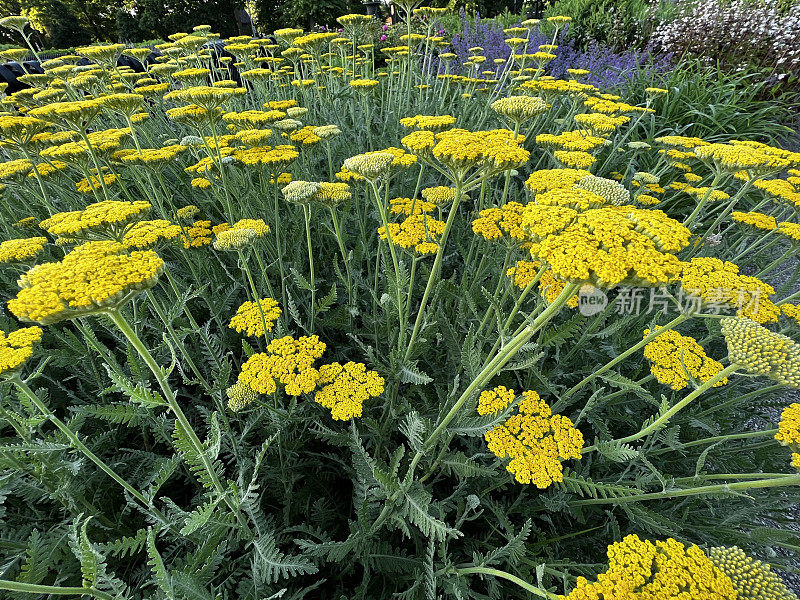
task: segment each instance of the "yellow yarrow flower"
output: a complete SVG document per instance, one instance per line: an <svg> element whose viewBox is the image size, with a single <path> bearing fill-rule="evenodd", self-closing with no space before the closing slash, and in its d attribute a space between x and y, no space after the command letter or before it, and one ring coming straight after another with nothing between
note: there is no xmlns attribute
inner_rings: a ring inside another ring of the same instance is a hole
<svg viewBox="0 0 800 600"><path fill-rule="evenodd" d="M800 224L793 223L789 222L781 222L778 226L778 232L787 237L794 242L800 242Z"/></svg>
<svg viewBox="0 0 800 600"><path fill-rule="evenodd" d="M700 298L704 303L722 304L738 310L737 314L750 318L759 323L776 322L781 310L768 298L776 292L773 287L755 277L740 275L738 266L730 262L725 262L713 257L696 257L688 263L683 263L681 278L683 291L692 296Z"/></svg>
<svg viewBox="0 0 800 600"><path fill-rule="evenodd" d="M248 406L250 404L257 400L258 394L249 386L238 380L236 383L226 389L226 394L228 398L228 406L232 411L237 412Z"/></svg>
<svg viewBox="0 0 800 600"><path fill-rule="evenodd" d="M337 362L320 366L317 385L320 389L315 393L314 401L322 406L331 410L331 415L334 420L347 420L361 416L364 401L382 394L384 390L385 380L374 371L367 370L364 364L360 363L348 362L343 365Z"/></svg>
<svg viewBox="0 0 800 600"><path fill-rule="evenodd" d="M598 160L588 152L578 151L556 150L553 154L556 159L562 164L568 167L579 169L585 169L593 164Z"/></svg>
<svg viewBox="0 0 800 600"><path fill-rule="evenodd" d="M517 202L509 202L501 207L485 209L479 213L479 218L475 219L472 226L473 232L491 241L500 239L507 236L515 240L522 241L526 239L526 233L522 226L522 217L525 207Z"/></svg>
<svg viewBox="0 0 800 600"><path fill-rule="evenodd" d="M90 179L84 178L75 183L75 186L78 191L82 193L87 194L99 189L104 186L109 186L117 181L117 175L112 173L107 173L102 175L102 184L100 178L93 174Z"/></svg>
<svg viewBox="0 0 800 600"><path fill-rule="evenodd" d="M206 246L211 244L213 232L211 228L211 221L205 220L199 220L193 222L191 226L184 228L181 238L186 249Z"/></svg>
<svg viewBox="0 0 800 600"><path fill-rule="evenodd" d="M477 411L479 415L495 415L503 410L513 402L516 396L514 389L509 389L504 386L498 386L490 390L485 390L479 395Z"/></svg>
<svg viewBox="0 0 800 600"><path fill-rule="evenodd" d="M789 445L800 446L800 404L796 403L795 402L783 409L779 426L779 431L774 438L784 445Z"/></svg>
<svg viewBox="0 0 800 600"><path fill-rule="evenodd" d="M566 282L560 280L555 277L550 270L543 266L539 262L522 260L517 262L515 266L508 269L506 273L508 277L513 278L514 285L523 290L538 276L538 286L541 297L549 304L553 303L560 295L566 287ZM566 305L575 309L578 305L579 299L577 293L567 300ZM543 269L544 269L540 276L539 272Z"/></svg>
<svg viewBox="0 0 800 600"><path fill-rule="evenodd" d="M800 325L800 304L795 304L785 303L778 306L780 307L782 313L788 317L794 319Z"/></svg>
<svg viewBox="0 0 800 600"><path fill-rule="evenodd" d="M772 572L769 565L746 555L744 551L734 545L733 547L713 547L708 550L708 556L712 563L730 579L737 594L737 600L797 600L797 596L788 590L779 576Z"/></svg>
<svg viewBox="0 0 800 600"><path fill-rule="evenodd" d="M52 235L73 239L82 236L94 234L109 234L114 235L142 217L150 210L151 204L146 201L102 201L88 206L84 210L58 213L40 222L39 226Z"/></svg>
<svg viewBox="0 0 800 600"><path fill-rule="evenodd" d="M256 302L250 301L245 302L238 308L236 313L231 319L229 327L240 333L244 333L248 336L261 336L265 334L265 324L268 331L271 331L275 323L281 314L281 310L277 302L271 298L267 297L261 299Z"/></svg>
<svg viewBox="0 0 800 600"><path fill-rule="evenodd" d="M437 207L434 203L423 200L399 197L390 199L390 212L393 214L401 214L406 215L428 213L432 212Z"/></svg>
<svg viewBox="0 0 800 600"><path fill-rule="evenodd" d="M547 103L543 99L533 96L511 96L494 101L489 107L496 112L506 117L511 121L515 123L520 123L524 121L535 117L547 111L549 107Z"/></svg>
<svg viewBox="0 0 800 600"><path fill-rule="evenodd" d="M777 228L777 223L775 217L757 212L749 212L733 211L731 216L734 221L760 229L765 230L773 230Z"/></svg>
<svg viewBox="0 0 800 600"><path fill-rule="evenodd" d="M29 238L15 239L3 241L0 245L0 264L5 263L26 261L36 257L43 249L47 242L47 238L41 237L33 237Z"/></svg>
<svg viewBox="0 0 800 600"><path fill-rule="evenodd" d="M42 334L42 329L36 326L19 329L10 333L0 330L0 376L9 377L15 375L33 354L33 347L40 341Z"/></svg>
<svg viewBox="0 0 800 600"><path fill-rule="evenodd" d="M549 265L555 277L565 281L590 283L596 287L610 288L623 283L635 285L657 285L673 281L680 275L683 265L674 254L687 246L691 235L688 229L661 211L640 209L628 206L607 206L579 212L567 207L538 205L531 203L523 209L521 226L531 244L531 255Z"/></svg>
<svg viewBox="0 0 800 600"><path fill-rule="evenodd" d="M617 600L665 600L669 598L683 598L694 600L731 600L737 597L732 581L712 562L700 548L694 545L689 547L671 538L653 543L647 540L641 540L637 535L630 535L608 547L607 555L609 560L608 569L599 575L596 582L589 582L583 577L578 577L575 588L566 596L558 596L562 600L597 600L601 598Z"/></svg>
<svg viewBox="0 0 800 600"><path fill-rule="evenodd" d="M126 253L122 244L111 241L93 241L77 246L60 261L37 265L21 276L18 282L21 288L16 297L8 302L8 309L21 320L48 324L115 309L141 291L154 286L165 262L154 252L149 250Z"/></svg>
<svg viewBox="0 0 800 600"><path fill-rule="evenodd" d="M488 431L484 436L490 451L499 458L511 458L506 468L519 483L536 485L538 489L545 489L555 482L563 481L563 468L560 461L571 459L580 459L584 441L581 432L574 427L571 420L561 415L553 415L550 408L535 391L527 391L523 394L523 400L518 404L517 413L508 418L504 423Z"/></svg>
<svg viewBox="0 0 800 600"><path fill-rule="evenodd" d="M554 149L559 148L563 150L577 152L586 152L605 145L608 141L604 138L592 135L588 132L579 130L569 131L557 135L551 134L541 134L536 136L536 143L550 149Z"/></svg>
<svg viewBox="0 0 800 600"><path fill-rule="evenodd" d="M181 233L181 227L167 220L159 219L157 220L141 221L133 224L125 233L122 239L123 246L127 249L141 249L148 248L163 240L171 240L177 238Z"/></svg>
<svg viewBox="0 0 800 600"><path fill-rule="evenodd" d="M706 355L705 351L693 337L684 336L673 330L669 330L662 333L644 347L644 356L651 364L650 368L651 372L660 383L668 385L675 390L680 390L686 388L691 380L706 382L723 370L722 364ZM714 388L728 383L726 378L714 384ZM651 329L647 329L643 332L645 337L651 333Z"/></svg>
<svg viewBox="0 0 800 600"><path fill-rule="evenodd" d="M391 237L391 243L405 249L412 249L420 254L432 254L438 250L438 238L444 233L445 222L428 216L424 214L411 214L401 222L388 224L388 233ZM378 227L378 233L381 239L388 239L386 227Z"/></svg>
<svg viewBox="0 0 800 600"><path fill-rule="evenodd" d="M545 169L534 171L525 182L525 187L534 194L562 188L572 188L575 184L591 174L588 170L578 169L563 168L561 169Z"/></svg>
<svg viewBox="0 0 800 600"><path fill-rule="evenodd" d="M247 385L260 394L271 394L277 392L277 383L283 384L286 394L295 396L313 391L319 378L319 371L312 365L323 353L327 346L315 335L303 336L297 339L287 336L271 341L265 352L252 355L243 366L238 380Z"/></svg>
<svg viewBox="0 0 800 600"><path fill-rule="evenodd" d="M441 206L451 202L455 199L456 189L449 186L433 186L435 187L422 188L421 194L424 199L435 206Z"/></svg>

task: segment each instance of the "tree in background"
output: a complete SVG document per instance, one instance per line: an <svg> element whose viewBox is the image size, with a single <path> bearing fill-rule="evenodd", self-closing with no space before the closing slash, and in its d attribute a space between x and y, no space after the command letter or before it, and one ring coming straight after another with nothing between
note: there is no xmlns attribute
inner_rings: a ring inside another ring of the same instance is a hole
<svg viewBox="0 0 800 600"><path fill-rule="evenodd" d="M165 39L169 35L175 32L190 32L194 26L202 24L212 25L215 32L219 32L223 38L240 34L234 12L243 6L243 0L132 0L119 14L117 21L120 27L118 37L125 41L138 41L155 38Z"/></svg>
<svg viewBox="0 0 800 600"><path fill-rule="evenodd" d="M108 0L1 0L0 5L0 14L23 14L29 17L33 29L37 32L33 40L42 47L68 47L89 43L94 40L109 40L115 38L116 29L115 24L116 6ZM8 43L18 43L18 40L4 31L5 38L0 41Z"/></svg>
<svg viewBox="0 0 800 600"><path fill-rule="evenodd" d="M315 25L335 25L337 17L347 13L364 13L365 11L359 0L256 0L257 16L257 22L262 33L270 32L280 27L296 27L309 28Z"/></svg>

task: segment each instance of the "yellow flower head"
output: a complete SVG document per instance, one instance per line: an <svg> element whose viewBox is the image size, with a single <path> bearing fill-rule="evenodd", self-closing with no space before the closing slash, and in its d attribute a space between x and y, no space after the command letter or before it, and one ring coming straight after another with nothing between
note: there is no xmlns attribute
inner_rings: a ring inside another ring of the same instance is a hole
<svg viewBox="0 0 800 600"><path fill-rule="evenodd" d="M148 248L156 244L162 240L173 240L181 234L181 227L166 220L159 219L153 220L141 221L133 224L125 233L122 239L123 246L127 249L141 249Z"/></svg>
<svg viewBox="0 0 800 600"><path fill-rule="evenodd" d="M550 149L558 149L575 152L587 152L596 148L603 146L607 143L606 139L592 134L587 131L577 130L575 131L567 131L557 135L551 134L540 134L536 136L536 143Z"/></svg>
<svg viewBox="0 0 800 600"><path fill-rule="evenodd" d="M181 238L185 249L202 247L211 244L213 232L211 228L211 222L206 220L199 220L193 222L191 226L184 228Z"/></svg>
<svg viewBox="0 0 800 600"><path fill-rule="evenodd" d="M312 199L329 207L334 208L345 202L351 198L350 186L346 183L340 182L320 182L320 188L315 194Z"/></svg>
<svg viewBox="0 0 800 600"><path fill-rule="evenodd" d="M651 364L651 372L661 384L669 385L673 390L680 390L686 388L691 378L704 383L723 370L722 364L706 355L705 351L692 337L684 336L673 330L669 330L662 333L644 347L644 356ZM713 385L714 387L721 386L727 383L727 377ZM652 330L646 329L643 336L650 334Z"/></svg>
<svg viewBox="0 0 800 600"><path fill-rule="evenodd" d="M417 115L413 117L407 117L400 119L400 124L407 128L435 132L443 131L451 128L455 122L455 118L450 115L429 116L425 115Z"/></svg>
<svg viewBox="0 0 800 600"><path fill-rule="evenodd" d="M765 230L773 230L777 228L777 223L775 217L757 212L749 212L733 211L731 215L734 221L760 229Z"/></svg>
<svg viewBox="0 0 800 600"><path fill-rule="evenodd" d="M401 214L405 215L429 213L437 207L432 202L416 199L399 197L390 199L390 212L393 214Z"/></svg>
<svg viewBox="0 0 800 600"><path fill-rule="evenodd" d="M238 380L236 383L226 389L226 394L228 398L228 406L232 411L237 412L241 410L256 400L258 395L250 386L245 384Z"/></svg>
<svg viewBox="0 0 800 600"><path fill-rule="evenodd" d="M571 420L561 415L553 415L550 408L535 391L525 391L517 409L517 413L508 418L504 423L488 431L484 436L489 450L499 458L511 458L506 468L519 483L536 485L538 489L545 489L553 483L563 481L563 468L560 461L571 459L580 459L584 441L581 432L574 427Z"/></svg>
<svg viewBox="0 0 800 600"><path fill-rule="evenodd" d="M793 223L789 222L781 222L778 226L778 231L782 234L790 239L794 243L800 242L800 224Z"/></svg>
<svg viewBox="0 0 800 600"><path fill-rule="evenodd" d="M445 222L431 217L425 214L418 213L407 216L401 223L388 223L388 235L385 227L379 227L378 232L381 239L387 239L391 236L391 243L405 249L412 249L420 254L432 254L438 250L438 240L444 231Z"/></svg>
<svg viewBox="0 0 800 600"><path fill-rule="evenodd" d="M42 330L39 326L34 326L16 330L7 334L0 329L0 376L7 377L12 376L17 373L28 359L33 355L33 346L40 341L42 334Z"/></svg>
<svg viewBox="0 0 800 600"><path fill-rule="evenodd" d="M694 153L697 158L720 171L731 173L742 171L747 171L753 174L760 174L773 173L800 164L800 153L789 153L785 151L778 152L766 145L753 146L748 144L732 142L727 144L717 143L694 147Z"/></svg>
<svg viewBox="0 0 800 600"><path fill-rule="evenodd" d="M378 80L370 79L356 79L349 82L350 87L358 91L366 91L377 86L380 82Z"/></svg>
<svg viewBox="0 0 800 600"><path fill-rule="evenodd" d="M674 254L688 245L690 234L688 229L661 211L640 209L628 206L607 206L579 212L566 207L529 204L523 211L521 225L532 245L531 254L551 267L554 276L565 281L586 282L601 288L610 288L623 283L638 285L658 285L675 280L681 272L682 264Z"/></svg>
<svg viewBox="0 0 800 600"><path fill-rule="evenodd" d="M585 169L593 164L598 160L588 152L580 151L556 150L553 154L556 159L564 166L579 169Z"/></svg>
<svg viewBox="0 0 800 600"><path fill-rule="evenodd" d="M800 304L782 303L779 307L782 313L788 317L794 319L800 326Z"/></svg>
<svg viewBox="0 0 800 600"><path fill-rule="evenodd" d="M100 189L104 186L108 186L116 182L117 176L112 173L107 173L102 175L102 183L99 177L93 175L88 179L86 178L82 179L75 183L76 189L80 192L86 194L92 193L94 191Z"/></svg>
<svg viewBox="0 0 800 600"><path fill-rule="evenodd" d="M196 205L188 205L177 209L176 213L176 217L180 220L187 220L191 219L195 217L199 214L200 210Z"/></svg>
<svg viewBox="0 0 800 600"><path fill-rule="evenodd" d="M32 238L12 239L0 243L0 264L14 262L26 261L36 257L43 249L47 242L47 239L43 237L30 237Z"/></svg>
<svg viewBox="0 0 800 600"><path fill-rule="evenodd" d="M511 96L506 98L502 98L493 102L490 107L496 112L506 117L513 122L520 123L524 121L535 117L547 111L549 106L543 99L533 96Z"/></svg>
<svg viewBox="0 0 800 600"><path fill-rule="evenodd" d="M141 291L154 286L165 262L154 252L149 250L126 253L122 244L111 241L95 241L83 244L75 248L60 261L37 265L21 276L18 282L21 288L16 297L8 302L9 310L21 320L48 324L115 309Z"/></svg>
<svg viewBox="0 0 800 600"><path fill-rule="evenodd" d="M775 293L774 288L755 277L740 275L738 266L730 262L725 262L713 257L697 257L684 264L681 279L683 291L692 296L699 298L705 303L720 304L737 309L737 314L747 317L759 323L775 322L780 314L780 309L768 298Z"/></svg>
<svg viewBox="0 0 800 600"><path fill-rule="evenodd" d="M377 372L366 369L363 363L348 362L343 365L337 362L320 366L317 384L319 389L315 394L315 402L331 410L331 415L334 420L347 420L362 416L363 402L372 397L377 397L383 393L385 381Z"/></svg>
<svg viewBox="0 0 800 600"><path fill-rule="evenodd" d="M238 380L247 385L260 394L271 394L277 391L277 383L283 384L286 394L295 396L313 391L319 378L319 371L312 365L324 352L326 345L315 335L303 336L297 339L289 336L270 341L266 352L252 355L243 366Z"/></svg>
<svg viewBox="0 0 800 600"><path fill-rule="evenodd" d="M473 232L489 240L497 240L507 236L515 240L522 241L526 240L526 233L522 226L522 217L525 207L517 202L510 202L500 207L485 209L479 213L479 217L473 223Z"/></svg>
<svg viewBox="0 0 800 600"><path fill-rule="evenodd" d="M583 211L592 208L600 208L606 204L606 198L588 190L574 186L571 188L563 188L551 190L537 195L534 203L546 206L554 206L567 207L579 211Z"/></svg>
<svg viewBox="0 0 800 600"><path fill-rule="evenodd" d="M574 115L574 120L579 126L584 128L599 136L607 135L613 132L620 126L630 121L630 117L624 115L612 116L596 112L591 112Z"/></svg>
<svg viewBox="0 0 800 600"><path fill-rule="evenodd" d="M516 396L513 389L509 389L504 386L498 386L490 390L485 390L479 395L477 411L479 415L495 415L512 403Z"/></svg>
<svg viewBox="0 0 800 600"><path fill-rule="evenodd" d="M773 332L745 317L729 317L721 319L722 331L727 343L731 363L740 365L752 374L763 375L789 387L800 388L800 345L787 336Z"/></svg>
<svg viewBox="0 0 800 600"><path fill-rule="evenodd" d="M293 203L304 204L309 202L321 191L321 183L297 180L291 182L282 188L282 194L286 200Z"/></svg>
<svg viewBox="0 0 800 600"><path fill-rule="evenodd" d="M451 202L455 199L456 189L449 186L433 186L435 187L422 188L421 194L425 200L436 206L441 206Z"/></svg>
<svg viewBox="0 0 800 600"><path fill-rule="evenodd" d="M525 187L535 194L555 189L568 188L572 188L575 184L591 174L588 170L563 168L561 169L547 169L534 171L525 182Z"/></svg>
<svg viewBox="0 0 800 600"><path fill-rule="evenodd" d="M697 600L732 600L738 597L732 582L706 555L700 548L694 545L689 547L671 538L653 543L647 540L641 540L637 535L630 535L608 547L607 554L609 561L608 569L599 575L596 582L589 582L583 577L578 577L575 589L566 596L560 596L561 600L637 599L648 600L682 598Z"/></svg>
<svg viewBox="0 0 800 600"><path fill-rule="evenodd" d="M114 235L142 217L150 210L151 204L146 201L102 201L88 206L83 210L58 213L40 222L39 226L52 235L73 239L93 234Z"/></svg>
<svg viewBox="0 0 800 600"><path fill-rule="evenodd" d="M360 154L346 159L343 164L343 168L356 174L368 180L373 181L389 173L396 156L389 152L372 152L374 153Z"/></svg>
<svg viewBox="0 0 800 600"><path fill-rule="evenodd" d="M601 197L607 202L618 206L630 203L631 197L630 191L622 185L612 180L592 175L588 175L575 183L575 188L589 191Z"/></svg>
<svg viewBox="0 0 800 600"><path fill-rule="evenodd" d="M507 276L513 278L514 285L524 290L538 277L538 286L541 297L549 304L553 303L560 295L564 290L566 286L566 282L558 279L552 274L552 271L543 266L539 262L522 260L517 262L515 266L508 269L506 273ZM577 293L567 300L567 306L575 309L578 305L579 299Z"/></svg>
<svg viewBox="0 0 800 600"><path fill-rule="evenodd" d="M275 323L280 316L281 310L278 304L274 299L268 297L258 300L258 303L250 301L245 302L239 307L229 323L229 327L240 333L244 332L248 336L261 336L265 334L265 326L267 331L271 331Z"/></svg>

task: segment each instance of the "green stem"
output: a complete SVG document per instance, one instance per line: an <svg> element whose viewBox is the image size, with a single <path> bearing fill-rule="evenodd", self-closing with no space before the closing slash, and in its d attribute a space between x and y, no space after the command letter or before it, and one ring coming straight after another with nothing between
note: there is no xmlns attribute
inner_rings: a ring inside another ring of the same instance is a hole
<svg viewBox="0 0 800 600"><path fill-rule="evenodd" d="M427 450L431 448L440 434L457 415L465 403L473 394L482 390L488 380L498 373L517 353L521 347L529 341L531 337L556 315L567 301L581 285L572 283L567 285L559 296L529 325L513 338L509 342L482 370L470 384L443 419L425 441L415 455L409 468L409 475L413 475L414 468Z"/></svg>
<svg viewBox="0 0 800 600"><path fill-rule="evenodd" d="M696 398L719 382L736 372L741 366L736 363L733 363L709 379L663 414L638 432L629 436L615 440L614 443L626 443L638 440L661 428L666 423L678 412L690 403ZM583 449L581 453L585 454L596 450L597 446L593 445Z"/></svg>
<svg viewBox="0 0 800 600"><path fill-rule="evenodd" d="M659 329L654 329L639 342L624 352L607 363L602 367L594 371L562 395L560 399L553 408L557 411L556 406L562 407L568 398L569 398L581 388L588 383L609 370L624 360L632 354L648 344L660 335L676 327L691 317L691 315L683 313Z"/></svg>
<svg viewBox="0 0 800 600"><path fill-rule="evenodd" d="M678 448L664 448L649 452L649 455L656 455L676 451L680 451L693 446L705 444L710 444L723 441L735 440L766 436L773 436L780 430L776 429L769 429L744 433L716 436L692 441L684 443Z"/></svg>
<svg viewBox="0 0 800 600"><path fill-rule="evenodd" d="M260 295L256 287L253 276L246 259L241 249L237 249L240 264L246 276L252 296L252 300L255 304L259 312L265 339L265 343L269 344L268 334L268 330L264 314Z"/></svg>
<svg viewBox="0 0 800 600"><path fill-rule="evenodd" d="M762 489L774 487L782 487L800 484L800 473L776 478L711 485L688 489L649 493L603 499L604 498L590 499L570 502L568 506L582 506L607 503L616 504L649 500L679 498L698 495L723 493L730 491L745 491L751 489Z"/></svg>
<svg viewBox="0 0 800 600"><path fill-rule="evenodd" d="M67 596L75 595L82 596L87 595L100 600L113 600L112 595L106 593L95 589L91 587L64 587L33 584L4 580L0 580L0 590L12 591L24 593L37 594L43 594Z"/></svg>
<svg viewBox="0 0 800 600"><path fill-rule="evenodd" d="M101 459L85 446L75 433L44 404L27 384L17 374L9 379L38 409L50 421L67 437L72 445L81 452L99 468L137 500L149 511L163 523L168 523L167 519L151 502L119 475Z"/></svg>
<svg viewBox="0 0 800 600"><path fill-rule="evenodd" d="M314 329L314 325L316 308L316 295L315 276L313 256L310 223L311 216L310 211L310 207L306 204L302 204L303 208L305 224L306 237L310 275L311 295L310 320L309 333L313 333Z"/></svg>
<svg viewBox="0 0 800 600"><path fill-rule="evenodd" d="M695 208L683 223L687 228L699 214L705 205L718 184L722 178L722 174L717 173L711 183L708 190L697 204Z"/></svg>
<svg viewBox="0 0 800 600"><path fill-rule="evenodd" d="M437 279L448 237L462 198L462 182L460 178L456 182L454 198L443 233L438 243L439 245L428 279L423 295L409 342L404 357L404 362L408 361L419 333L424 316L429 296Z"/></svg>
<svg viewBox="0 0 800 600"><path fill-rule="evenodd" d="M334 207L329 207L331 214L338 245L346 271L347 283L348 303L352 309L354 302L352 291L352 281L351 270L347 252L345 248L340 225L336 210ZM350 317L352 321L352 311Z"/></svg>
<svg viewBox="0 0 800 600"><path fill-rule="evenodd" d="M481 574L490 575L507 580L519 586L528 592L540 597L550 600L558 600L560 596L539 588L507 572L491 568L481 567L470 567L453 570L454 574L458 575Z"/></svg>
<svg viewBox="0 0 800 600"><path fill-rule="evenodd" d="M228 492L223 486L202 444L179 404L167 381L163 370L157 363L147 348L127 321L118 310L113 310L106 313L111 320L137 351L152 372L157 381L167 403L187 437L195 452L199 456L213 486L241 522L242 518L238 508L229 497Z"/></svg>
<svg viewBox="0 0 800 600"><path fill-rule="evenodd" d="M770 272L776 267L782 263L787 258L791 255L795 254L797 250L793 245L787 251L774 261L755 275L756 278L761 278Z"/></svg>
<svg viewBox="0 0 800 600"><path fill-rule="evenodd" d="M395 246L390 231L386 210L375 181L369 181L370 185L373 192L374 202L380 216L393 264L395 276L395 283L399 282L400 278L399 261L398 262ZM396 301L399 323L403 324L403 311L402 294L399 285L395 285L396 293ZM398 345L401 346L405 338L405 331L401 326L398 336ZM373 291L377 296L377 287ZM377 270L376 272L376 282L377 280Z"/></svg>

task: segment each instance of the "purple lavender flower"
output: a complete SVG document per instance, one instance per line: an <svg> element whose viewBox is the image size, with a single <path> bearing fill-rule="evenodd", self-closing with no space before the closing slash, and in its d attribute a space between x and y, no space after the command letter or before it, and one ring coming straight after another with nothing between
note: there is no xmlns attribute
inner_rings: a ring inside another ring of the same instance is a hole
<svg viewBox="0 0 800 600"><path fill-rule="evenodd" d="M609 48L592 44L583 51L567 40L562 31L555 43L560 46L555 53L557 58L546 66L546 73L558 78L567 76L567 68L578 68L590 70L591 74L581 80L601 88L621 90L636 76L636 72L641 68L665 72L669 66L669 56L655 56L647 50L627 50L616 52ZM512 51L505 42L506 36L501 25L494 20L482 20L478 14L472 23L461 9L461 32L454 34L450 43L451 51L458 55L460 62L464 62L470 55L469 48L481 47L488 60L483 64L487 68L493 67L492 61L496 59L508 59ZM539 45L551 44L552 38L534 30L531 34L527 52L536 52Z"/></svg>

